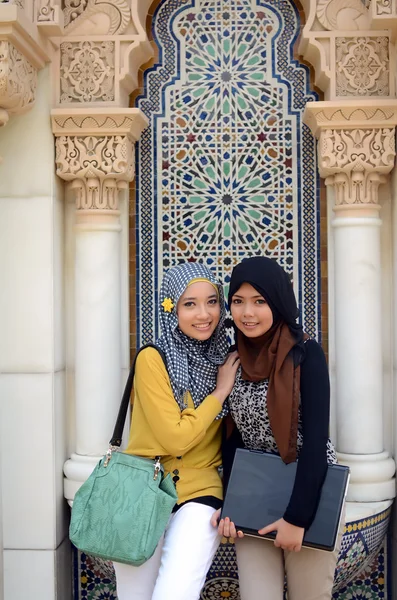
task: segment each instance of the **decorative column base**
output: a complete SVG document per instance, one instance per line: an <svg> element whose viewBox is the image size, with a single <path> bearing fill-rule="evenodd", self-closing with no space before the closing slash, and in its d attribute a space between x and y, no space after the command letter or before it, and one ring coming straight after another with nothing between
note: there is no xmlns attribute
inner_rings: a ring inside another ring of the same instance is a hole
<svg viewBox="0 0 397 600"><path fill-rule="evenodd" d="M87 479L94 469L99 460L103 457L99 456L83 456L72 452L70 459L64 464L64 472L65 476L64 483L64 496L71 507L76 492Z"/></svg>
<svg viewBox="0 0 397 600"><path fill-rule="evenodd" d="M347 496L347 500L353 502L380 502L386 500L392 500L396 495L396 483L394 478L395 468L395 463L387 451L376 454L353 454L337 453L338 461L344 465L349 466L350 470L350 481Z"/></svg>

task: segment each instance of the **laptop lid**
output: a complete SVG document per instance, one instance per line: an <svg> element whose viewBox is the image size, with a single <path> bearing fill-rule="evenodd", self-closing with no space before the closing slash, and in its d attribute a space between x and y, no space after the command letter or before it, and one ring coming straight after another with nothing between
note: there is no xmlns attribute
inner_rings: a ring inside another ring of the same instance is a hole
<svg viewBox="0 0 397 600"><path fill-rule="evenodd" d="M237 449L222 512L222 517L228 516L240 530L247 534L262 538L275 539L275 533L259 537L258 530L275 521L282 518L289 502L295 479L297 463L285 464L279 456L263 452ZM323 486L316 516L310 528L306 531L302 546L330 551L334 551L349 477L349 468L339 465L329 465Z"/></svg>

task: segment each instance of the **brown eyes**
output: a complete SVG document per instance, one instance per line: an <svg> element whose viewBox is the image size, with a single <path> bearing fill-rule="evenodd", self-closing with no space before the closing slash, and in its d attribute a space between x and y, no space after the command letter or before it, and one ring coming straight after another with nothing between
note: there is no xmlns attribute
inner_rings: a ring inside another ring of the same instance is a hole
<svg viewBox="0 0 397 600"><path fill-rule="evenodd" d="M268 304L267 303L265 299L256 299L255 302L255 304L264 305ZM243 300L235 298L237 299L232 299L232 304L242 304L242 301Z"/></svg>
<svg viewBox="0 0 397 600"><path fill-rule="evenodd" d="M195 306L195 302L191 301L186 301L188 302L183 303L183 307L189 307L187 308ZM208 302L208 304L212 306L212 305L216 305L218 304L218 300L214 298L215 299L210 299Z"/></svg>

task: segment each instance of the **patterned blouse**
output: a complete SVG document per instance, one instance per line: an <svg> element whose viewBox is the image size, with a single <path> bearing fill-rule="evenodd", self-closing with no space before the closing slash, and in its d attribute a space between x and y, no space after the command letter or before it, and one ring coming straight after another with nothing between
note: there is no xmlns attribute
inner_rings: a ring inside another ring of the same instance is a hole
<svg viewBox="0 0 397 600"><path fill-rule="evenodd" d="M243 380L240 367L237 374L234 387L229 397L229 405L231 415L241 435L246 448L252 450L259 450L276 454L279 454L274 436L273 435L267 409L267 403L268 379L258 382L254 382ZM302 415L301 406L299 406L298 419L297 448L297 457L303 444L302 423ZM327 446L327 463L333 464L337 462L336 452L330 439L328 439Z"/></svg>

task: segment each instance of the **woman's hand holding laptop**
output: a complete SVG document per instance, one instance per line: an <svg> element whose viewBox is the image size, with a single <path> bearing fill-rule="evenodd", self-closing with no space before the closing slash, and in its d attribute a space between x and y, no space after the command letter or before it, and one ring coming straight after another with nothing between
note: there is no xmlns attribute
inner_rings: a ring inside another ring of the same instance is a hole
<svg viewBox="0 0 397 600"><path fill-rule="evenodd" d="M213 515L211 519L211 525L216 528L218 528L219 535L230 538L240 537L240 538L244 537L244 532L236 530L234 522L233 522L227 517L223 519L219 520L221 513L221 509L218 509Z"/></svg>
<svg viewBox="0 0 397 600"><path fill-rule="evenodd" d="M257 531L261 535L265 535L276 531L276 537L274 541L274 545L285 550L297 552L301 550L304 533L304 529L293 525L282 518ZM213 515L211 522L212 526L218 528L219 535L235 539L237 537L243 538L245 533L236 530L235 524L227 517L218 521L222 510L218 509Z"/></svg>
<svg viewBox="0 0 397 600"><path fill-rule="evenodd" d="M276 532L276 537L274 541L274 545L285 550L297 552L301 550L305 528L298 527L289 523L282 518L257 531L261 535L265 535L272 532Z"/></svg>

